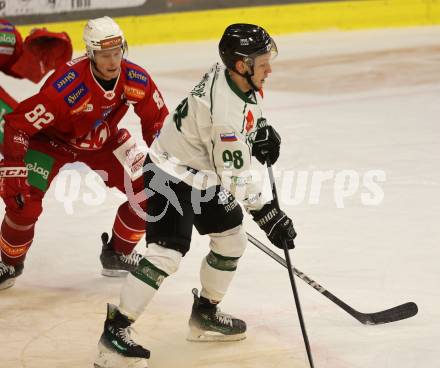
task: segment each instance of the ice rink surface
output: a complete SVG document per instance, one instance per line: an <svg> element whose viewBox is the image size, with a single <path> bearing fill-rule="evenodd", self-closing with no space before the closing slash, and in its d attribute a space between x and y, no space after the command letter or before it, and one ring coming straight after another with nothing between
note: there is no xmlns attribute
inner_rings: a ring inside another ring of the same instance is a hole
<svg viewBox="0 0 440 368"><path fill-rule="evenodd" d="M415 301L420 308L417 317L388 325L364 326L301 281L297 281L316 368L440 368L440 322L440 229L439 223L440 203L440 42L440 27L410 29L320 33L278 37L279 57L273 64L273 73L265 86L266 114L283 138L281 156L276 165L282 207L294 219L298 233L297 248L291 252L294 265L358 310L369 313L410 301ZM100 276L100 233L111 229L116 209L123 200L116 192L102 189L98 196L85 181L89 173L86 167L75 165L81 175L75 185L62 180L54 182L44 201L45 210L37 226L35 241L28 255L24 272L13 288L0 292L0 368L91 368L105 317L106 302L118 303L122 280ZM199 287L198 271L201 259L208 251L208 239L194 232L191 250L184 259L178 273L168 278L143 316L136 322L137 340L152 351L150 368L302 368L308 366L286 270L251 245L241 260L235 279L221 309L246 319L249 338L239 343L191 343L186 341L187 321L192 303L191 287ZM218 58L216 42L130 48L129 59L147 68L163 93L172 110ZM0 75L0 84L20 101L37 90L37 86ZM140 138L137 117L131 111L123 123ZM264 241L264 235L248 216L245 221L249 231ZM75 200L66 206L65 197Z"/></svg>

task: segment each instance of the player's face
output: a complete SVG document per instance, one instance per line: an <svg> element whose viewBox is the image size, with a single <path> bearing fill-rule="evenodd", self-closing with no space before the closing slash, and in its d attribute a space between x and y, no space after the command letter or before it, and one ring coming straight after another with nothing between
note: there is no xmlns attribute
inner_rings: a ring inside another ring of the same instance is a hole
<svg viewBox="0 0 440 368"><path fill-rule="evenodd" d="M110 80L118 77L121 67L121 63L123 52L121 48L114 48L116 49L103 50L99 50L95 51L94 55L94 59L96 66L95 70L97 76L105 80Z"/></svg>
<svg viewBox="0 0 440 368"><path fill-rule="evenodd" d="M266 79L272 71L270 63L271 57L271 53L268 53L257 56L254 60L254 74L251 78L255 86L259 89L261 89Z"/></svg>

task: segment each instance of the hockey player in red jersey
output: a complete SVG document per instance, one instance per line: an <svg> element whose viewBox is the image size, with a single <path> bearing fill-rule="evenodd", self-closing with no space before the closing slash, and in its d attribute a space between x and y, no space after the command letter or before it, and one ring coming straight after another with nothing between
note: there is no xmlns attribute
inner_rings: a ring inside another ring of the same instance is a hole
<svg viewBox="0 0 440 368"><path fill-rule="evenodd" d="M23 43L22 36L15 26L6 20L0 19L0 71L15 78L24 79L37 83L49 72L72 58L72 45L69 36L64 32L51 32L44 28L33 29ZM0 86L0 120L2 120L3 115L13 110L19 103ZM2 141L3 135L0 131L0 141Z"/></svg>
<svg viewBox="0 0 440 368"><path fill-rule="evenodd" d="M144 141L150 145L157 134L168 111L160 93L150 76L143 68L124 59L127 48L127 44L122 31L116 23L108 16L87 21L84 32L87 54L60 67L45 83L39 93L22 102L13 112L5 115L4 141L3 148L4 160L0 168L0 192L6 205L6 213L2 224L0 241L2 261L0 265L0 288L10 287L23 269L24 259L33 239L35 225L42 210L42 199L48 187L63 165L77 161L85 163L92 169L106 174L104 180L109 187L115 187L125 193L137 194L143 190L142 167L145 155L127 130L117 127L131 104L140 119ZM102 235L103 247L101 257L105 275L118 276L127 272L137 265L140 257L133 249L145 232L144 219L138 216L128 200L117 211L110 241L107 232ZM145 209L145 200L136 204Z"/></svg>

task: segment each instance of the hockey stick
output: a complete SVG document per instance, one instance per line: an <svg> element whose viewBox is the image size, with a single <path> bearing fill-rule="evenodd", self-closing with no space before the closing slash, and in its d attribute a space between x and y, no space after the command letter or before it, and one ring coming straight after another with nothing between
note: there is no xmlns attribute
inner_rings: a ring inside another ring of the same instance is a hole
<svg viewBox="0 0 440 368"><path fill-rule="evenodd" d="M310 366L310 368L314 368L314 365L310 346L305 324L303 317L298 293L294 278L293 267L290 258L288 246L286 241L283 241L283 248L285 256L286 267L288 270L289 278L294 298L301 329L306 350ZM275 201L276 206L279 210L279 204L275 181L271 164L267 159L267 166L272 192L273 197L273 201Z"/></svg>
<svg viewBox="0 0 440 368"><path fill-rule="evenodd" d="M296 268L293 268L293 272L301 279L340 307L364 325L374 325L393 322L409 318L415 316L418 312L418 306L413 302L408 302L386 310L372 313L363 313L354 309L345 303L323 287ZM287 268L287 263L284 259L253 236L247 232L248 239L251 243L282 265Z"/></svg>

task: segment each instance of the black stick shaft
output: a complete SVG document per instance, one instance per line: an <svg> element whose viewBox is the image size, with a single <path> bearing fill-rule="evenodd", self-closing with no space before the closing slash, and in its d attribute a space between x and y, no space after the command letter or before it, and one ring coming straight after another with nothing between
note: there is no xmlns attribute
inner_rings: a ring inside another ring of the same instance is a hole
<svg viewBox="0 0 440 368"><path fill-rule="evenodd" d="M413 302L409 302L381 311L370 313L363 313L356 310L344 302L311 278L296 268L292 268L294 274L327 298L364 325L374 325L399 321L405 319L415 316L418 312L418 306ZM279 255L250 234L247 232L248 239L251 243L280 264L286 268L288 267L286 261Z"/></svg>
<svg viewBox="0 0 440 368"><path fill-rule="evenodd" d="M314 365L310 345L303 316L299 298L293 272L293 268L290 257L286 242L284 242L284 252L291 286L294 298L301 329L306 350L309 362L311 368L314 368ZM273 196L273 200L275 201L277 207L279 208L279 204L275 181L271 164L267 164L269 176Z"/></svg>

